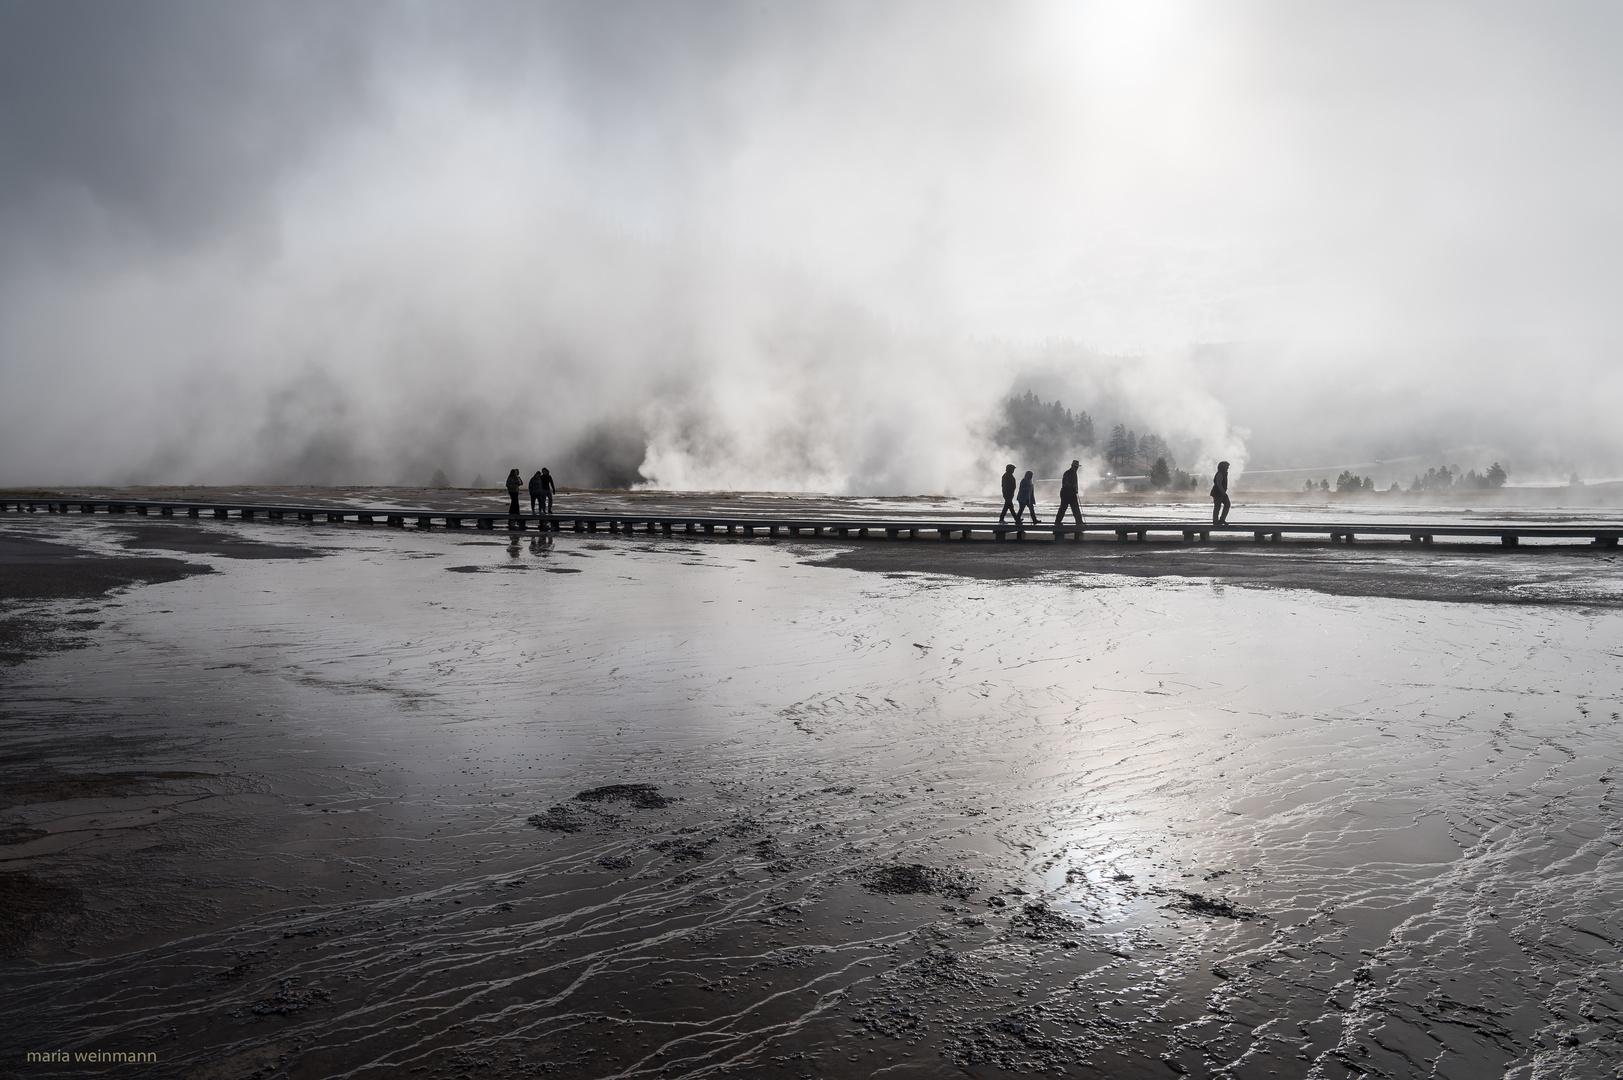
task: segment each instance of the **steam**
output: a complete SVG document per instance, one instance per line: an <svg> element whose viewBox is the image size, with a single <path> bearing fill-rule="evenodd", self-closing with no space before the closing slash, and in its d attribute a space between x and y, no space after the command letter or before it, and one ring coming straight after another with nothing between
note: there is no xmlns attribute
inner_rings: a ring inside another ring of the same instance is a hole
<svg viewBox="0 0 1623 1080"><path fill-rule="evenodd" d="M1594 402L1616 391L1620 223L1610 209L1623 166L1611 136L1623 87L1608 48L1620 16L1608 9L1270 9L1178 4L906 4L795 6L692 4L435 7L144 4L84 17L70 5L15 5L0 16L0 482L423 482L438 468L458 483L549 463L564 484L899 493L990 490L1007 454L993 439L1002 400L1025 390L1168 439L1190 472L1430 455L1475 446L1462 468L1504 459L1514 475L1623 472L1623 437Z"/></svg>

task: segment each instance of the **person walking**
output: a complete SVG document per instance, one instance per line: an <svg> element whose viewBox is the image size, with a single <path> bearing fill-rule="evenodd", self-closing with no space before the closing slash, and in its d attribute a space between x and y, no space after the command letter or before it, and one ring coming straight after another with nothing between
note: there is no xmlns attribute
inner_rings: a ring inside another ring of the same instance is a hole
<svg viewBox="0 0 1623 1080"><path fill-rule="evenodd" d="M1228 477L1230 462L1222 461L1218 464L1210 494L1213 500L1212 525L1226 525L1226 520L1231 504L1228 494Z"/></svg>
<svg viewBox="0 0 1623 1080"><path fill-rule="evenodd" d="M537 470L528 481L528 490L530 501L530 509L532 514L539 514L544 512L542 509L544 484L542 472Z"/></svg>
<svg viewBox="0 0 1623 1080"><path fill-rule="evenodd" d="M505 486L509 496L509 516L520 516L519 490L525 485L517 468L512 468L505 481Z"/></svg>
<svg viewBox="0 0 1623 1080"><path fill-rule="evenodd" d="M1070 467L1062 474L1059 509L1054 525L1060 525L1067 507L1072 511L1077 524L1081 525L1083 521L1078 502L1078 480L1079 460L1073 460Z"/></svg>
<svg viewBox="0 0 1623 1080"><path fill-rule="evenodd" d="M555 489L555 484L548 468L544 467L540 470L541 488L542 512L551 515L553 507L553 497Z"/></svg>
<svg viewBox="0 0 1623 1080"><path fill-rule="evenodd" d="M1004 523L1005 515L1011 512L1016 513L1018 523L1019 513L1016 509L1014 502L1017 486L1017 480L1015 476L1016 466L1009 463L1001 479L1001 487L1003 498L1003 507L1000 512L999 523Z"/></svg>
<svg viewBox="0 0 1623 1080"><path fill-rule="evenodd" d="M1035 505L1034 474L1028 470L1020 482L1018 488L1018 506L1016 512L1016 525L1020 524L1024 510L1030 509L1032 525L1036 525L1038 521Z"/></svg>

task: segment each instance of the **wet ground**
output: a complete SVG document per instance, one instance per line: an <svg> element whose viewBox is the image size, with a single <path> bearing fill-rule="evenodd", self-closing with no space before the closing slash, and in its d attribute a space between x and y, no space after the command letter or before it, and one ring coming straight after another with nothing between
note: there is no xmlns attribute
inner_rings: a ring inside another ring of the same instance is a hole
<svg viewBox="0 0 1623 1080"><path fill-rule="evenodd" d="M962 545L463 535L345 527L9 515L0 521L0 562L96 570L74 593L7 592L5 617L61 629L0 665L0 1070L27 1076L106 1075L72 1053L153 1054L115 1070L129 1076L1001 1076L1614 1076L1622 1064L1617 774L1623 754L1623 653L1615 552L1385 545Z"/></svg>

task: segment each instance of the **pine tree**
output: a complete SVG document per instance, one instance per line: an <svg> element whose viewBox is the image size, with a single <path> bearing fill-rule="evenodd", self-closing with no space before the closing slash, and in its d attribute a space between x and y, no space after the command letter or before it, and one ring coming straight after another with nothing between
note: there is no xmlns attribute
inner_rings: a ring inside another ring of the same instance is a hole
<svg viewBox="0 0 1623 1080"><path fill-rule="evenodd" d="M1118 424L1113 428L1105 450L1105 457L1112 470L1118 473L1130 472L1135 457L1136 447L1136 439L1133 433L1122 424Z"/></svg>

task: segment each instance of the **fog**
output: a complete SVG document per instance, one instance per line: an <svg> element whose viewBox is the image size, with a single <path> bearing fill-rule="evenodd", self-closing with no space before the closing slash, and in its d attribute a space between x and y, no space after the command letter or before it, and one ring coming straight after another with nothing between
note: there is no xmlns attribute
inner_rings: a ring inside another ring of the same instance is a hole
<svg viewBox="0 0 1623 1080"><path fill-rule="evenodd" d="M977 491L991 486L1007 452L993 441L1003 399L1026 390L1169 439L1185 468L1279 469L1381 460L1479 467L1502 459L1515 480L1623 475L1623 436L1608 412L1620 395L1623 76L1615 62L1623 15L1614 5L1181 3L122 4L0 4L0 483L422 483L438 468L459 483L550 463L562 483L878 493Z"/></svg>

